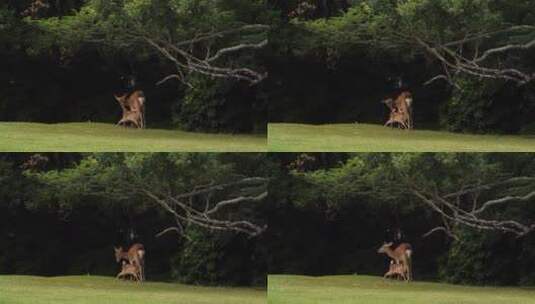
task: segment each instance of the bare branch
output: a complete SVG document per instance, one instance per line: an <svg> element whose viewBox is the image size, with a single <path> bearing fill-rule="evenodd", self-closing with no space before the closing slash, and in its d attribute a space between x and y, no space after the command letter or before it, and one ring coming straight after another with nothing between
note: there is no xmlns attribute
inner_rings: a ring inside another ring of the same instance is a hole
<svg viewBox="0 0 535 304"><path fill-rule="evenodd" d="M488 50L484 52L481 56L474 60L476 62L481 62L485 60L490 56L494 54L508 52L506 51L515 50L526 50L530 48L535 47L535 39L527 43L523 44L511 44L491 49Z"/></svg>
<svg viewBox="0 0 535 304"><path fill-rule="evenodd" d="M515 26L509 28L483 33L479 33L471 35L466 35L463 39L446 43L439 41L431 42L427 42L417 36L410 39L425 50L443 65L444 74L435 77L425 83L427 85L439 79L447 80L450 84L454 83L451 77L445 75L457 74L461 73L480 78L487 79L498 79L508 81L513 81L519 85L523 85L535 80L535 72L523 71L519 68L511 66L504 68L500 62L486 62L491 55L502 54L514 50L527 50L535 46L535 39L519 44L509 44L496 47L481 51L482 41L490 39L499 34L522 30L531 30L535 27L531 26ZM480 65L485 61L487 66Z"/></svg>
<svg viewBox="0 0 535 304"><path fill-rule="evenodd" d="M450 83L450 82L449 78L445 75L441 74L442 75L438 75L430 79L424 83L424 86L430 85L432 83L438 80L444 80Z"/></svg>
<svg viewBox="0 0 535 304"><path fill-rule="evenodd" d="M529 201L530 200L535 199L535 191L529 193L524 196L518 197L520 196L507 196L502 198L486 201L480 208L473 211L472 214L476 214L484 212L487 209L495 205L508 203L515 202Z"/></svg>
<svg viewBox="0 0 535 304"><path fill-rule="evenodd" d="M245 67L217 66L212 64L223 56L245 50L254 50L262 48L268 44L268 40L265 39L257 43L240 43L222 48L216 51L214 55L211 55L213 45L209 43L219 38L238 33L249 31L267 31L270 27L266 25L257 24L253 25L248 25L233 29L214 33L200 34L193 39L182 41L177 43L172 41L154 38L147 35L143 36L144 41L156 50L165 58L173 62L177 69L177 73L167 76L157 84L161 84L171 79L177 79L187 84L184 80L186 76L182 74L182 70L190 73L197 73L216 78L234 79L247 82L253 85L259 83L267 77L267 73L261 73ZM196 45L203 43L205 47L196 47ZM204 54L198 50L204 49Z"/></svg>
<svg viewBox="0 0 535 304"><path fill-rule="evenodd" d="M426 190L424 186L419 187L413 182L407 179L407 181L412 193L435 212L442 220L444 225L433 228L422 237L426 237L436 232L441 231L445 233L451 238L458 239L455 233L454 228L458 226L465 226L480 230L495 231L499 231L505 233L510 233L520 237L535 231L535 223L531 224L525 224L513 219L501 219L497 218L491 219L485 218L494 214L492 213L485 215L485 211L495 207L513 203L524 202L535 200L535 191L530 191L523 195L518 195L514 196L510 195L481 202L479 202L482 193L489 192L493 194L500 191L500 187L512 188L510 187L526 186L526 182L534 182L535 178L529 177L514 177L491 183L483 184L479 181L473 185L467 186L462 182L460 186L460 190L455 192L444 195L440 195L437 188L432 191ZM524 187L519 190L526 189L530 189L533 187Z"/></svg>
<svg viewBox="0 0 535 304"><path fill-rule="evenodd" d="M139 191L151 199L164 210L173 216L177 224L176 227L169 227L156 235L159 236L172 231L176 232L180 235L184 235L184 226L193 225L205 228L210 230L225 231L231 231L239 233L243 233L253 237L262 233L268 226L261 226L248 219L221 219L217 217L225 216L225 213L228 218L230 208L249 202L258 202L263 200L268 196L267 187L268 179L260 177L245 177L229 183L203 185L190 192L178 195L173 195L169 193L156 193L150 189L140 189ZM212 197L217 197L220 191L228 198L214 202L211 202ZM235 195L232 193L248 192L257 192L250 195Z"/></svg>
<svg viewBox="0 0 535 304"><path fill-rule="evenodd" d="M440 226L432 229L423 235L421 236L424 238L426 238L433 234L433 233L441 231L448 235L451 238L458 240L460 239L448 229L445 227Z"/></svg>
<svg viewBox="0 0 535 304"><path fill-rule="evenodd" d="M234 46L221 49L213 56L206 59L204 61L211 62L216 60L225 54L235 52L246 49L259 49L264 47L268 45L268 40L267 39L255 44L241 44Z"/></svg>
<svg viewBox="0 0 535 304"><path fill-rule="evenodd" d="M218 203L211 209L204 212L204 214L212 214L217 212L222 208L232 205L234 205L245 202L256 202L264 200L268 196L268 192L267 191L253 197L250 196L246 197L242 196L235 198L227 200L222 201Z"/></svg>
<svg viewBox="0 0 535 304"><path fill-rule="evenodd" d="M182 82L182 79L180 75L176 74L173 74L169 75L164 78L156 83L157 86L159 86L172 79L176 79Z"/></svg>
<svg viewBox="0 0 535 304"><path fill-rule="evenodd" d="M156 237L160 237L165 234L173 231L180 235L183 235L183 231L182 231L177 227L171 227L167 228L155 235Z"/></svg>

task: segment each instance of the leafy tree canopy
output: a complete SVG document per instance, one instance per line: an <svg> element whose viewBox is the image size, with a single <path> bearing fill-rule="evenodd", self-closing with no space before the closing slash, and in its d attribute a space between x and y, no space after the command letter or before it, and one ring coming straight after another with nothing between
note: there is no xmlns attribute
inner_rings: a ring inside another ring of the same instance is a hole
<svg viewBox="0 0 535 304"><path fill-rule="evenodd" d="M225 160L225 156L198 153L184 154L159 153L153 154L133 153L135 154L97 154L87 156L74 168L41 172L26 171L27 175L41 184L37 189L32 204L37 208L45 206L67 211L73 208L88 205L104 210L116 207L130 210L134 213L140 213L149 209L157 209L175 219L176 225L170 229L182 234L185 228L191 224L205 228L219 230L227 230L257 234L263 231L262 227L249 222L257 219L253 211L257 206L256 202L262 201L267 195L267 176L262 167L253 169L247 166L237 167L234 160ZM260 161L262 155L251 155L240 158L244 164Z"/></svg>
<svg viewBox="0 0 535 304"><path fill-rule="evenodd" d="M387 205L407 210L424 206L444 220L448 234L455 238L453 229L457 226L466 226L477 229L501 231L523 235L535 229L534 218L521 210L528 210L535 197L535 192L532 191L535 180L535 163L532 157L525 155L517 157L498 157L482 154L426 154L410 153L408 154L372 154L355 156L339 167L303 173L295 172L296 177L301 180L300 191L296 193L296 202L302 205L313 204L324 204L331 209L338 209L357 202L380 206ZM517 220L526 224L518 224ZM515 227L507 227L510 223Z"/></svg>
<svg viewBox="0 0 535 304"><path fill-rule="evenodd" d="M525 50L535 46L535 8L526 7L522 1L518 6L508 4L504 1L476 0L437 0L384 1L365 0L356 2L343 16L308 21L295 18L292 23L306 31L300 44L304 51L325 49L329 59L345 53L362 52L376 56L383 54L395 55L404 61L412 60L416 56L424 55L430 60L444 66L444 75L438 75L453 84L455 75L459 73L485 78L512 80L522 84L529 82L534 78L530 71L523 71L527 67L519 60L513 60L514 56L509 56L510 52ZM516 20L512 19L512 15L518 16L521 11L523 17Z"/></svg>

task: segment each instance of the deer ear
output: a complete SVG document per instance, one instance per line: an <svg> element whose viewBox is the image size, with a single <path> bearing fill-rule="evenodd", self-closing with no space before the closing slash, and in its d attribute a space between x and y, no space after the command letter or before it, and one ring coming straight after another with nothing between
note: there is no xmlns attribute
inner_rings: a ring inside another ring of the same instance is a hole
<svg viewBox="0 0 535 304"><path fill-rule="evenodd" d="M388 242L390 243L385 243L386 246L391 247L393 244L393 242Z"/></svg>
<svg viewBox="0 0 535 304"><path fill-rule="evenodd" d="M121 101L121 97L118 96L114 94L114 96L113 94L114 98L118 101Z"/></svg>

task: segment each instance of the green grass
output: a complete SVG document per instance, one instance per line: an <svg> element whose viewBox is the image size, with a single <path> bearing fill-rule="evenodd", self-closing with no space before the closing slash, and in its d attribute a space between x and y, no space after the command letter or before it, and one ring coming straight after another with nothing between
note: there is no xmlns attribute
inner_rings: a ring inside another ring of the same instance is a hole
<svg viewBox="0 0 535 304"><path fill-rule="evenodd" d="M356 124L313 125L276 123L268 125L268 135L269 139L268 150L272 152L477 152L535 152L535 136L519 136L473 135L434 131L420 130L407 131L383 127L378 125Z"/></svg>
<svg viewBox="0 0 535 304"><path fill-rule="evenodd" d="M94 123L75 123L53 124L27 123L5 123L0 123L0 152L25 152L29 151L48 152L113 152L117 151L140 152L149 151L166 152L262 152L267 150L267 136L193 133L175 130L165 130L149 129L143 130L127 129L110 124Z"/></svg>
<svg viewBox="0 0 535 304"><path fill-rule="evenodd" d="M0 304L169 304L255 304L266 303L266 291L261 289L243 288L203 287L176 284L146 282L142 284L121 281L108 277L82 276L46 278L29 276L0 276Z"/></svg>
<svg viewBox="0 0 535 304"><path fill-rule="evenodd" d="M268 281L268 304L338 304L416 304L528 304L535 303L535 288L470 287L436 283L414 282L408 283L383 279L378 277L362 276L340 276L314 277L279 275L270 275Z"/></svg>

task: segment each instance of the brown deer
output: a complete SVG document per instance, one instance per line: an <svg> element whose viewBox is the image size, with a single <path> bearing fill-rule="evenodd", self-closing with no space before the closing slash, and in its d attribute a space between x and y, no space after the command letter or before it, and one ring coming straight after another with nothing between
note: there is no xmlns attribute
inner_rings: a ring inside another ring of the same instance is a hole
<svg viewBox="0 0 535 304"><path fill-rule="evenodd" d="M407 120L407 115L404 113L400 111L395 107L394 106L394 102L391 98L386 100L382 101L390 110L389 120L386 122L384 126L393 126L397 124L399 128L405 129L409 128Z"/></svg>
<svg viewBox="0 0 535 304"><path fill-rule="evenodd" d="M409 129L413 129L413 121L412 117L413 113L413 99L412 94L408 91L404 91L395 98L390 98L382 101L390 110L390 117L385 126L392 125L393 123L397 123L404 128Z"/></svg>
<svg viewBox="0 0 535 304"><path fill-rule="evenodd" d="M145 106L146 98L144 92L139 90L119 96L114 94L114 96L123 111L123 116L117 125L126 125L130 123L137 128L145 128Z"/></svg>
<svg viewBox="0 0 535 304"><path fill-rule="evenodd" d="M122 261L123 264L121 272L116 276L117 279L121 279L121 278L125 279L130 278L134 280L134 281L141 282L139 269L134 265L130 264L125 261Z"/></svg>
<svg viewBox="0 0 535 304"><path fill-rule="evenodd" d="M145 254L145 250L143 244L137 243L131 246L128 251L124 251L122 247L114 248L116 261L119 263L123 261L127 261L130 264L136 268L139 273L139 277L141 281L145 280L144 258Z"/></svg>
<svg viewBox="0 0 535 304"><path fill-rule="evenodd" d="M396 264L393 259L392 261L391 259L389 269L387 273L385 273L384 278L389 278L396 277L398 278L406 281L407 279L405 268L402 264Z"/></svg>
<svg viewBox="0 0 535 304"><path fill-rule="evenodd" d="M406 281L412 281L412 246L407 243L403 243L394 248L392 248L393 243L391 242L389 243L385 243L379 248L377 252L385 254L394 260L396 264L402 264L405 270L406 274Z"/></svg>

